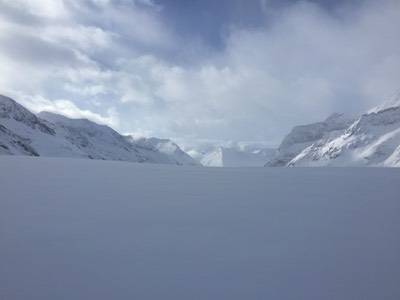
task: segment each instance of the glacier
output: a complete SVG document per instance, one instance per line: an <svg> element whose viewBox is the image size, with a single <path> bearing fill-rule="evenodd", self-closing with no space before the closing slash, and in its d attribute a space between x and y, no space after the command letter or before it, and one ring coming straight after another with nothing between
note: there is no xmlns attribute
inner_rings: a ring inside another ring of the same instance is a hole
<svg viewBox="0 0 400 300"><path fill-rule="evenodd" d="M377 299L400 300L400 185L400 169L394 168L208 168L81 159L16 156L0 156L0 298L17 300L36 299L46 300L63 299L85 300L132 299L207 299L211 300L274 299L285 300L310 299L373 300Z"/></svg>

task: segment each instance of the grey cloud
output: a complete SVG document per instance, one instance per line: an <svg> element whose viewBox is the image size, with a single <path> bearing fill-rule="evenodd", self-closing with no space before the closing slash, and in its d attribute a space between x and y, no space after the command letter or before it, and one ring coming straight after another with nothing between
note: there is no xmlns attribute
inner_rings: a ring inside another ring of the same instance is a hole
<svg viewBox="0 0 400 300"><path fill-rule="evenodd" d="M0 51L10 57L10 59L22 62L27 62L38 67L45 67L49 64L56 65L77 65L78 61L74 52L70 49L54 43L46 41L37 36L28 35L20 32L8 32L8 35L0 35Z"/></svg>
<svg viewBox="0 0 400 300"><path fill-rule="evenodd" d="M3 0L1 0L0 3L0 15L2 19L5 19L9 21L14 22L25 25L32 26L37 26L42 24L43 26L43 21L38 17L19 7L11 6L10 3Z"/></svg>

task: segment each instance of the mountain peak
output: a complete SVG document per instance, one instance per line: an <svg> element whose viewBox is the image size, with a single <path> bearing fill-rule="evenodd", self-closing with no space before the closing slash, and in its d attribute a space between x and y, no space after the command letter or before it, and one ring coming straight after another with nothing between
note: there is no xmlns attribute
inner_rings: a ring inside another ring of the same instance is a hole
<svg viewBox="0 0 400 300"><path fill-rule="evenodd" d="M51 112L45 111L43 111L37 114L40 118L41 118L53 123L60 124L62 124L66 126L75 127L81 127L88 128L99 127L112 129L108 126L103 124L100 124L85 118L70 118L63 115Z"/></svg>
<svg viewBox="0 0 400 300"><path fill-rule="evenodd" d="M20 122L33 129L37 128L42 132L48 134L54 135L55 134L54 130L43 121L34 114L11 98L1 95L0 96L0 118L11 120L18 122Z"/></svg>
<svg viewBox="0 0 400 300"><path fill-rule="evenodd" d="M399 90L390 97L389 98L389 99L385 101L380 105L374 107L366 112L366 114L373 113L377 113L384 110L392 108L399 107L400 105L400 90Z"/></svg>

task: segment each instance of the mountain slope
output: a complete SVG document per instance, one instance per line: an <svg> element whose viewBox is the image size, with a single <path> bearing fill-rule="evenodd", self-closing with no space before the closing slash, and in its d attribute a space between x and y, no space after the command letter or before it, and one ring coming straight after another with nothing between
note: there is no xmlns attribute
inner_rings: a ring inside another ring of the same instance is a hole
<svg viewBox="0 0 400 300"><path fill-rule="evenodd" d="M131 143L133 143L137 147L146 151L149 156L152 153L156 153L164 157L165 163L175 164L182 165L201 165L198 162L180 148L177 144L172 141L168 139L161 139L153 137L151 138L141 138L135 139L131 136L124 137Z"/></svg>
<svg viewBox="0 0 400 300"><path fill-rule="evenodd" d="M149 159L142 153L137 149L122 136L118 133L109 127L104 125L100 125L85 119L70 119L60 115L47 112L41 112L39 116L55 125L55 130L57 135L68 141L82 152L86 154L88 158L110 160L118 160L138 162L143 162Z"/></svg>
<svg viewBox="0 0 400 300"><path fill-rule="evenodd" d="M34 156L39 156L37 152L30 146L30 141L15 134L4 126L0 124L0 154L7 154L9 155L16 154Z"/></svg>
<svg viewBox="0 0 400 300"><path fill-rule="evenodd" d="M182 165L187 164L193 164L188 157L184 156L183 151L179 149L182 160L178 160L173 154L161 151L156 147L144 147L140 144L130 141L124 136L107 126L98 124L85 119L72 119L59 115L47 112L42 112L37 116L8 97L0 96L0 154L13 155L47 156L58 157L76 157L96 159L172 164Z"/></svg>
<svg viewBox="0 0 400 300"><path fill-rule="evenodd" d="M84 156L76 149L71 149L71 144L57 136L53 125L38 117L10 98L6 97L0 95L0 125L2 129L0 144L3 148L8 148L7 152L2 154L30 155L59 156Z"/></svg>
<svg viewBox="0 0 400 300"><path fill-rule="evenodd" d="M339 135L351 124L353 120L344 116L343 114L333 114L323 122L319 122L306 125L296 126L292 130L283 140L279 147L277 156L266 164L266 166L276 167L287 166L290 161L298 155L306 148L317 142L328 140Z"/></svg>
<svg viewBox="0 0 400 300"><path fill-rule="evenodd" d="M321 140L307 147L287 164L293 166L399 166L400 126L400 105L383 108L376 108L358 118L345 132L338 136L327 140Z"/></svg>

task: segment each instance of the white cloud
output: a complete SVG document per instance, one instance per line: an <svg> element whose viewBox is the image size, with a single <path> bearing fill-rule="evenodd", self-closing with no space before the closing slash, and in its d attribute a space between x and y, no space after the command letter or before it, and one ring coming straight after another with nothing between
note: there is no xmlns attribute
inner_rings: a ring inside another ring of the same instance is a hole
<svg viewBox="0 0 400 300"><path fill-rule="evenodd" d="M108 125L114 128L117 128L119 124L119 117L117 113L114 108L108 108L106 111L106 115L97 114L89 110L81 109L77 106L70 100L62 99L53 100L51 101L40 96L29 96L20 94L18 97L21 103L33 112L38 113L44 111L50 112L63 115L75 119L79 119L84 118L100 124Z"/></svg>
<svg viewBox="0 0 400 300"><path fill-rule="evenodd" d="M76 1L72 0L54 1L54 6L45 7L37 1L19 0L12 5L12 13L24 15L24 22L18 17L0 15L0 74L0 92L29 95L36 106L77 117L85 117L116 126L125 131L168 137L250 140L267 140L271 143L278 143L291 126L323 119L329 114L336 111L358 112L378 103L400 87L400 1L366 1L356 7L333 14L312 3L303 1L285 6L272 14L267 0L261 2L268 19L267 26L249 29L233 27L225 38L225 49L211 52L207 49L208 56L192 56L193 63L177 64L180 53L201 53L203 48L187 49L199 44L194 41L182 42L161 17L163 10L152 1L114 1L108 0ZM0 0L0 8L11 9L9 3ZM26 21L29 14L33 17L30 24ZM50 100L43 102L34 94ZM39 22L37 16L44 18Z"/></svg>
<svg viewBox="0 0 400 300"><path fill-rule="evenodd" d="M22 10L30 14L41 17L52 18L62 18L67 16L68 14L64 4L64 0L14 0L10 1L4 0L0 0L0 5L6 5L11 7L15 9Z"/></svg>
<svg viewBox="0 0 400 300"><path fill-rule="evenodd" d="M200 137L245 139L249 135L255 139L265 139L278 141L293 125L320 120L335 111L352 113L359 112L379 103L399 87L400 81L400 39L400 3L396 1L383 1L378 4L370 2L358 7L354 13L343 15L331 15L316 5L308 2L300 2L283 10L269 27L250 30L234 29L228 37L225 51L198 67L180 67L154 59L145 60L146 68L134 68L130 71L146 88L140 88L141 92L149 91L141 98L158 105L161 98L166 108L159 115L167 114L170 119L165 121L172 133L177 132L187 136L194 132Z"/></svg>
<svg viewBox="0 0 400 300"><path fill-rule="evenodd" d="M105 94L106 92L106 88L102 85L97 85L81 86L77 87L71 84L68 83L64 85L64 89L73 93L82 95L83 96L95 96L101 94Z"/></svg>

